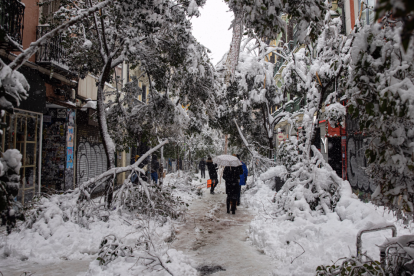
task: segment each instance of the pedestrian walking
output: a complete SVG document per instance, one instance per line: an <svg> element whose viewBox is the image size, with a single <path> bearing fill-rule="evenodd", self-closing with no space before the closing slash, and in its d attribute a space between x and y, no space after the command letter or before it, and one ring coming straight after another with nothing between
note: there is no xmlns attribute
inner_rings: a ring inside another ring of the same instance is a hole
<svg viewBox="0 0 414 276"><path fill-rule="evenodd" d="M201 172L201 178L205 178L205 171L206 161L205 163L204 159L203 157L199 163L199 168Z"/></svg>
<svg viewBox="0 0 414 276"><path fill-rule="evenodd" d="M238 207L240 204L241 190L241 186L242 186L246 185L247 181L248 174L248 170L246 164L242 161L240 160L240 156L238 154L237 157L241 162L242 163L242 167L243 173L244 174L240 175L239 192L238 196L237 205Z"/></svg>
<svg viewBox="0 0 414 276"><path fill-rule="evenodd" d="M139 181L137 172L134 172L131 176L131 178L130 179L133 184L138 184ZM132 157L130 163L131 161L131 165L135 163L138 160L139 156L140 155L135 155L135 157Z"/></svg>
<svg viewBox="0 0 414 276"><path fill-rule="evenodd" d="M159 179L159 184L161 185L163 184L163 180L164 168L162 161L159 165L158 171L157 171Z"/></svg>
<svg viewBox="0 0 414 276"><path fill-rule="evenodd" d="M157 159L157 155L155 153L152 157L151 166L151 178L157 185L158 181L158 172L157 174L159 167L159 163Z"/></svg>
<svg viewBox="0 0 414 276"><path fill-rule="evenodd" d="M236 167L225 166L223 173L223 179L225 180L226 184L226 190L227 198L226 203L227 209L227 213L230 213L230 205L231 207L232 214L235 214L237 201L239 193L240 181L240 175L242 175L243 174L243 170L241 165L240 165Z"/></svg>
<svg viewBox="0 0 414 276"><path fill-rule="evenodd" d="M218 181L217 168L217 164L214 164L211 157L209 156L206 163L210 179L212 180L211 188L210 190L210 194L214 194L214 190L217 185Z"/></svg>
<svg viewBox="0 0 414 276"><path fill-rule="evenodd" d="M138 166L138 167L144 170L144 173L139 172L139 176L143 181L147 182L148 181L147 174L148 169L149 157L145 158ZM137 156L137 160L138 158L140 156Z"/></svg>
<svg viewBox="0 0 414 276"><path fill-rule="evenodd" d="M170 157L168 160L168 172L170 173L172 170L172 162Z"/></svg>

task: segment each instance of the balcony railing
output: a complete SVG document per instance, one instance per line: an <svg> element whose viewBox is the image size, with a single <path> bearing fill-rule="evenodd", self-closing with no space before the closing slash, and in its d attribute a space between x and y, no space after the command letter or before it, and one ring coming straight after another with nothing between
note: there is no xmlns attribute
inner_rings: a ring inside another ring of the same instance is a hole
<svg viewBox="0 0 414 276"><path fill-rule="evenodd" d="M24 14L25 8L24 4L17 0L0 0L0 48L10 50L18 50L18 46L17 48L14 44L18 44L21 48L23 38L24 18ZM14 41L14 43L10 43L10 39Z"/></svg>
<svg viewBox="0 0 414 276"><path fill-rule="evenodd" d="M36 63L48 69L55 71L60 74L66 75L70 75L74 74L70 72L68 66L68 55L66 51L63 46L63 40L61 35L56 35L45 43L39 47L39 49L36 55ZM50 30L50 26L37 26L37 40L44 35Z"/></svg>

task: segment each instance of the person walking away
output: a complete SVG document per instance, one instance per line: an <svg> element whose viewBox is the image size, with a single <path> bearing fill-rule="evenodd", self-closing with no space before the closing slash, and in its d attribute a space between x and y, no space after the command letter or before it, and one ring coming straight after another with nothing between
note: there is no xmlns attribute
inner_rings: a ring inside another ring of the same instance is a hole
<svg viewBox="0 0 414 276"><path fill-rule="evenodd" d="M149 159L149 157L145 158L138 166L138 167L144 170L144 173L139 172L139 176L143 181L147 182L148 180L147 175L145 174L147 174Z"/></svg>
<svg viewBox="0 0 414 276"><path fill-rule="evenodd" d="M130 179L133 184L138 184L139 180L138 177L139 173L138 175L135 171L135 173L133 173ZM138 160L139 156L140 155L135 155L135 157L132 157L130 161L131 165L132 165Z"/></svg>
<svg viewBox="0 0 414 276"><path fill-rule="evenodd" d="M241 188L241 186L242 186L246 185L247 181L248 171L246 164L242 161L240 160L240 156L238 154L237 157L241 162L242 163L242 167L243 173L240 177L239 193L238 195L237 206L241 205L240 204Z"/></svg>
<svg viewBox="0 0 414 276"><path fill-rule="evenodd" d="M206 163L209 175L209 176L212 181L210 192L210 194L214 194L214 190L217 185L218 181L217 166L217 164L214 164L211 157L209 156Z"/></svg>
<svg viewBox="0 0 414 276"><path fill-rule="evenodd" d="M163 184L163 178L164 178L163 174L164 172L163 163L161 162L159 166L158 173L160 186L161 185Z"/></svg>
<svg viewBox="0 0 414 276"><path fill-rule="evenodd" d="M228 166L224 168L223 175L223 179L225 180L226 184L226 190L227 198L226 203L227 209L227 213L230 213L230 205L231 207L232 214L235 214L236 207L238 196L239 189L240 175L244 173L243 172L242 166L232 167Z"/></svg>
<svg viewBox="0 0 414 276"><path fill-rule="evenodd" d="M159 167L159 163L157 159L157 155L155 153L152 157L151 166L151 178L157 185L158 181L158 174L157 174Z"/></svg>
<svg viewBox="0 0 414 276"><path fill-rule="evenodd" d="M204 159L203 157L199 163L199 168L201 172L201 178L205 178L205 171L206 161L205 163Z"/></svg>

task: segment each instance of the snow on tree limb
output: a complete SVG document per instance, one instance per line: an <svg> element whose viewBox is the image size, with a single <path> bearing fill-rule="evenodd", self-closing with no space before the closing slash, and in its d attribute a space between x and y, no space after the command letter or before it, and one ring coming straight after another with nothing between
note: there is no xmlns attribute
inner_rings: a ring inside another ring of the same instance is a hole
<svg viewBox="0 0 414 276"><path fill-rule="evenodd" d="M93 184L98 183L99 185L99 182L104 180L107 178L124 172L133 170L134 171L139 171L143 173L143 171L138 167L140 163L146 159L149 155L156 151L169 142L168 140L165 140L155 147L148 151L142 156L133 164L128 166L112 168L103 173L98 176L87 181L81 184L80 189L84 191L86 189Z"/></svg>

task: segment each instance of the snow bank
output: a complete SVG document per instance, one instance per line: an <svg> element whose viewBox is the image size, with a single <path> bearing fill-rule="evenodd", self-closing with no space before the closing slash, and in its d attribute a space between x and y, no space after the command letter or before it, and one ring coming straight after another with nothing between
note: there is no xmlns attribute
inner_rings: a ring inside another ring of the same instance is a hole
<svg viewBox="0 0 414 276"><path fill-rule="evenodd" d="M125 258L121 257L112 262L107 267L99 266L99 261L96 260L91 262L89 271L85 276L106 276L123 275L121 276L135 275L162 276L171 275L160 267L155 271L144 271L148 268L141 263L137 263L136 258ZM197 270L192 267L196 265L192 261L180 251L173 249L167 249L161 258L167 269L171 271L173 275L192 276L198 275Z"/></svg>
<svg viewBox="0 0 414 276"><path fill-rule="evenodd" d="M181 252L168 248L168 243L172 241L174 236L174 221L168 218L151 219L136 213L130 213L123 211L121 216L117 210L107 211L109 218L105 221L95 217L83 218L88 222L82 221L83 227L76 223L76 218L67 210L73 210L76 206L77 197L66 194L41 199L43 208L42 212L30 228L23 228L18 232L16 231L7 236L3 236L0 242L0 266L9 266L23 261L44 264L54 261L58 262L64 260L79 260L92 257L96 259L90 264L89 271L84 275L171 275L159 265L150 270L142 261L146 259L142 256L119 257L101 267L97 259L102 239L109 235L115 235L125 246L136 247L138 242L143 239L150 240L153 248L152 253L156 255L164 266L175 275L198 275L191 260ZM193 192L196 188L195 183L187 175L180 173L168 175L169 182L164 185L175 185L174 196L179 196L186 201L191 200L196 197ZM99 199L95 199L94 203L99 204ZM136 260L141 257L141 261Z"/></svg>
<svg viewBox="0 0 414 276"><path fill-rule="evenodd" d="M317 265L329 265L341 258L347 256L356 255L356 237L359 230L375 226L395 223L398 235L411 234L413 227L406 227L391 214L382 207L377 207L370 203L364 203L352 195L351 188L345 185L341 192L342 198L338 203L334 213L304 219L296 216L295 221L275 219L271 214L275 192L271 190L273 184L269 181L265 182L258 180L256 186L245 193L247 204L258 211L258 215L251 223L249 231L249 237L252 243L266 254L271 256L276 262L274 274L279 276L288 275L314 275ZM362 251L367 251L368 255L379 261L379 249L376 245L385 241L386 237L391 237L391 230L364 234L362 238Z"/></svg>

